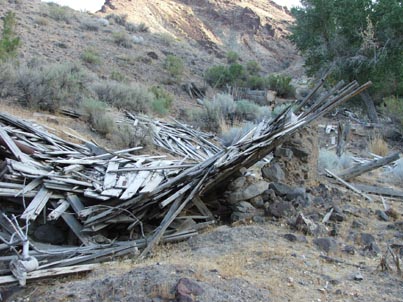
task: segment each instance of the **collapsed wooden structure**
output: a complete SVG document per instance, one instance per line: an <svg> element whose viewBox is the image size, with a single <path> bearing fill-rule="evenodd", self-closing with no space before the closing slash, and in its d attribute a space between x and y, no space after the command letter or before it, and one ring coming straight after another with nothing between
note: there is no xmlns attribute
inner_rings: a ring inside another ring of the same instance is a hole
<svg viewBox="0 0 403 302"><path fill-rule="evenodd" d="M38 262L33 270L63 267L100 261L142 250L141 256L146 256L157 243L181 240L196 234L198 230L213 223L215 218L209 203L202 199L205 194L221 188L244 167L248 168L266 156L291 135L301 128L367 88L370 83L360 86L356 81L347 85L339 85L303 112L292 112L292 106L285 110L274 119L261 122L235 144L227 148L211 143L208 136L203 135L177 122L172 125L168 123L154 123L129 114L134 126L140 122L147 123L154 128L154 143L178 155L181 159L169 159L165 156L154 156L138 154L140 148L135 148L113 152L102 151L89 143L83 145L73 144L46 132L37 126L0 113L0 153L3 160L0 167L0 196L1 200L0 227L0 253L0 272L4 275L11 271L24 285L27 269L25 261L34 257ZM41 224L62 223L75 235L75 244L57 246L40 243L30 236L29 229ZM9 263L18 257L20 262L9 267Z"/></svg>

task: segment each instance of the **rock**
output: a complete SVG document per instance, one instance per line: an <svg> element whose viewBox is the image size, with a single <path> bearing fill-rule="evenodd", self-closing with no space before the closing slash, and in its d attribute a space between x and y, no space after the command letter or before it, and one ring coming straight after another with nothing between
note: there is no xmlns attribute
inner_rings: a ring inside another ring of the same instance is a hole
<svg viewBox="0 0 403 302"><path fill-rule="evenodd" d="M319 196L317 198L316 196L313 200L313 203L319 205L321 205L325 203L325 201L323 197Z"/></svg>
<svg viewBox="0 0 403 302"><path fill-rule="evenodd" d="M271 204L268 209L268 213L277 218L288 217L293 216L291 215L295 214L295 209L290 202L276 202L272 204Z"/></svg>
<svg viewBox="0 0 403 302"><path fill-rule="evenodd" d="M357 220L354 220L352 223L351 227L355 229L360 229L364 227L364 224L361 222Z"/></svg>
<svg viewBox="0 0 403 302"><path fill-rule="evenodd" d="M276 148L274 152L274 156L277 157L286 159L291 160L293 156L293 152L288 148L284 148L282 147L280 148Z"/></svg>
<svg viewBox="0 0 403 302"><path fill-rule="evenodd" d="M306 189L302 187L296 187L298 188L293 188L286 194L286 198L288 201L292 201L298 198L299 197L303 199L306 199L307 197L306 193Z"/></svg>
<svg viewBox="0 0 403 302"><path fill-rule="evenodd" d="M310 219L305 217L301 212L297 217L295 222L293 226L298 230L304 232L305 234L309 234L314 235L319 234L321 231L321 229L318 224L317 224Z"/></svg>
<svg viewBox="0 0 403 302"><path fill-rule="evenodd" d="M380 210L376 210L375 213L377 216L379 220L384 221L389 221L389 217L384 211Z"/></svg>
<svg viewBox="0 0 403 302"><path fill-rule="evenodd" d="M230 183L229 188L230 190L234 191L239 190L244 188L246 184L246 177L244 176L240 176L242 177L239 177Z"/></svg>
<svg viewBox="0 0 403 302"><path fill-rule="evenodd" d="M151 51L149 52L147 52L147 56L151 58L151 59L158 60L159 57L158 56L155 52Z"/></svg>
<svg viewBox="0 0 403 302"><path fill-rule="evenodd" d="M348 245L347 245L341 250L345 253L352 255L354 255L356 250L355 250L354 246Z"/></svg>
<svg viewBox="0 0 403 302"><path fill-rule="evenodd" d="M250 203L257 208L264 208L264 201L262 197L262 196L258 195L260 196L257 196L249 200Z"/></svg>
<svg viewBox="0 0 403 302"><path fill-rule="evenodd" d="M251 204L250 203L245 201L242 201L236 205L236 211L244 213L252 213L256 212L256 208Z"/></svg>
<svg viewBox="0 0 403 302"><path fill-rule="evenodd" d="M368 233L360 233L356 235L355 241L360 244L366 246L370 245L371 243L375 242L375 240L374 236Z"/></svg>
<svg viewBox="0 0 403 302"><path fill-rule="evenodd" d="M269 186L267 182L263 181L259 181L259 182L252 184L245 189L243 191L243 200L248 200L262 194L268 187Z"/></svg>
<svg viewBox="0 0 403 302"><path fill-rule="evenodd" d="M375 242L371 242L369 245L365 246L363 250L367 255L374 256L374 257L379 255L381 252L380 248L379 247Z"/></svg>
<svg viewBox="0 0 403 302"><path fill-rule="evenodd" d="M293 189L289 186L280 182L273 182L275 183L270 183L269 188L273 190L277 196L282 196L282 197L287 195L288 194L293 192Z"/></svg>
<svg viewBox="0 0 403 302"><path fill-rule="evenodd" d="M261 196L262 196L264 202L272 202L277 201L278 198L277 197L274 191L275 190L269 189L267 190L265 190Z"/></svg>
<svg viewBox="0 0 403 302"><path fill-rule="evenodd" d="M279 182L284 181L285 177L285 174L281 167L278 163L273 163L275 164L269 164L263 167L261 170L263 178L270 181Z"/></svg>
<svg viewBox="0 0 403 302"><path fill-rule="evenodd" d="M284 234L283 237L289 241L292 242L296 242L298 238L297 237L296 235L292 234Z"/></svg>
<svg viewBox="0 0 403 302"><path fill-rule="evenodd" d="M259 216L253 216L253 222L261 224L264 224L266 221L265 217Z"/></svg>
<svg viewBox="0 0 403 302"><path fill-rule="evenodd" d="M46 243L57 245L64 243L66 239L65 236L64 232L54 225L50 224L39 225L35 230L33 235L36 239L41 242Z"/></svg>
<svg viewBox="0 0 403 302"><path fill-rule="evenodd" d="M364 279L361 273L359 272L358 272L354 275L353 279L356 281L362 281Z"/></svg>
<svg viewBox="0 0 403 302"><path fill-rule="evenodd" d="M308 157L310 153L306 148L302 146L298 146L294 145L295 146L290 146L290 150L292 151L294 156L301 159L305 161Z"/></svg>
<svg viewBox="0 0 403 302"><path fill-rule="evenodd" d="M284 234L283 237L289 241L292 242L299 242L306 243L308 242L306 237L302 235L297 236L293 234Z"/></svg>
<svg viewBox="0 0 403 302"><path fill-rule="evenodd" d="M178 282L177 286L176 287L176 301L179 302L192 302L196 301L192 298L195 296L199 296L203 294L204 292L203 288L194 281L188 278L181 278Z"/></svg>
<svg viewBox="0 0 403 302"><path fill-rule="evenodd" d="M317 238L313 240L313 242L319 249L328 253L331 251L335 251L337 248L337 242L334 238L330 237L325 237L321 238Z"/></svg>

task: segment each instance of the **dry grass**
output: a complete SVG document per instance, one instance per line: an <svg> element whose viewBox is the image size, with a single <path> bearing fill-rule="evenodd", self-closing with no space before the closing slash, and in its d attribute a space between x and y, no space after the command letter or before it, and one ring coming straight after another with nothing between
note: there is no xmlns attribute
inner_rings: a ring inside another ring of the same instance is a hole
<svg viewBox="0 0 403 302"><path fill-rule="evenodd" d="M370 140L368 144L369 151L377 155L381 156L385 156L389 153L389 149L387 144L386 142L380 134L375 134Z"/></svg>

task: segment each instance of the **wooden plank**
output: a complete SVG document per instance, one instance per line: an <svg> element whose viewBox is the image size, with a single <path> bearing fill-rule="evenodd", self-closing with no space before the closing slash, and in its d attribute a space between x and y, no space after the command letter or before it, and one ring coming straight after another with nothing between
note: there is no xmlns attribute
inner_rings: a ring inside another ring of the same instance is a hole
<svg viewBox="0 0 403 302"><path fill-rule="evenodd" d="M114 187L117 181L117 174L113 171L117 170L120 164L119 162L114 161L110 161L108 164L108 166L105 174L103 186L104 190L106 190L110 189Z"/></svg>
<svg viewBox="0 0 403 302"><path fill-rule="evenodd" d="M65 200L61 200L60 199L59 204L55 209L50 212L48 216L48 220L57 220L70 206L69 202Z"/></svg>
<svg viewBox="0 0 403 302"><path fill-rule="evenodd" d="M0 125L0 144L7 146L10 151L15 157L17 159L20 161L25 162L30 162L29 157L20 150L14 141L3 128L4 127Z"/></svg>
<svg viewBox="0 0 403 302"><path fill-rule="evenodd" d="M379 158L377 158L367 163L360 164L342 171L337 175L344 180L348 180L356 177L362 174L378 168L388 164L399 159L399 152L396 152L385 157Z"/></svg>
<svg viewBox="0 0 403 302"><path fill-rule="evenodd" d="M37 178L33 180L20 191L16 194L15 193L15 197L18 197L19 195L23 195L23 196L28 192L34 189L39 186L42 182L42 178Z"/></svg>
<svg viewBox="0 0 403 302"><path fill-rule="evenodd" d="M371 202L373 201L372 198L367 195L356 188L352 185L345 181L341 178L327 169L325 169L326 172L338 181L356 193L362 196L366 199Z"/></svg>
<svg viewBox="0 0 403 302"><path fill-rule="evenodd" d="M403 191L397 190L390 188L374 186L362 184L354 183L353 185L359 189L360 190L367 193L372 194L387 196L394 197L403 198Z"/></svg>
<svg viewBox="0 0 403 302"><path fill-rule="evenodd" d="M53 268L35 271L27 273L26 280L31 280L43 278L59 276L61 275L74 274L82 272L90 271L100 266L99 264L86 264L84 265L80 265L65 267L57 268ZM19 281L12 275L7 276L0 276L0 284L18 283Z"/></svg>
<svg viewBox="0 0 403 302"><path fill-rule="evenodd" d="M46 205L52 194L53 193L49 191L43 186L39 191L32 201L30 203L21 216L21 219L31 220L35 220L36 218L42 210Z"/></svg>
<svg viewBox="0 0 403 302"><path fill-rule="evenodd" d="M51 172L44 169L38 168L30 164L19 162L11 159L7 159L7 161L11 166L13 170L31 175L40 176L46 176Z"/></svg>
<svg viewBox="0 0 403 302"><path fill-rule="evenodd" d="M123 190L121 189L116 189L110 188L112 189L105 190L101 192L101 195L111 197L119 197L121 194Z"/></svg>
<svg viewBox="0 0 403 302"><path fill-rule="evenodd" d="M129 183L128 187L123 193L120 198L121 200L125 200L130 198L134 196L143 184L151 172L147 171L140 171L130 184Z"/></svg>
<svg viewBox="0 0 403 302"><path fill-rule="evenodd" d="M213 213L209 210L205 204L201 199L199 196L195 196L192 200L192 203L197 207L201 214L210 218L214 218L214 217Z"/></svg>

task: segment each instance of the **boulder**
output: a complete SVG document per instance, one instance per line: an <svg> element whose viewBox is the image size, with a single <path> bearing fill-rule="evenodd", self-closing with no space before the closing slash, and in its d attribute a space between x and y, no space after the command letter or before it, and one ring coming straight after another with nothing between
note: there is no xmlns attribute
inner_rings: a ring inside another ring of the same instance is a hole
<svg viewBox="0 0 403 302"><path fill-rule="evenodd" d="M291 215L295 214L295 209L292 205L291 203L282 201L280 202L276 202L270 205L268 209L269 214L277 218L288 217L293 216Z"/></svg>
<svg viewBox="0 0 403 302"><path fill-rule="evenodd" d="M281 167L278 163L273 163L275 164L269 164L263 167L261 170L263 178L269 181L278 182L284 181L285 179L285 174Z"/></svg>
<svg viewBox="0 0 403 302"><path fill-rule="evenodd" d="M321 250L326 252L327 253L334 251L336 251L337 247L337 242L334 238L330 237L324 237L322 238L317 238L313 240L313 243Z"/></svg>

